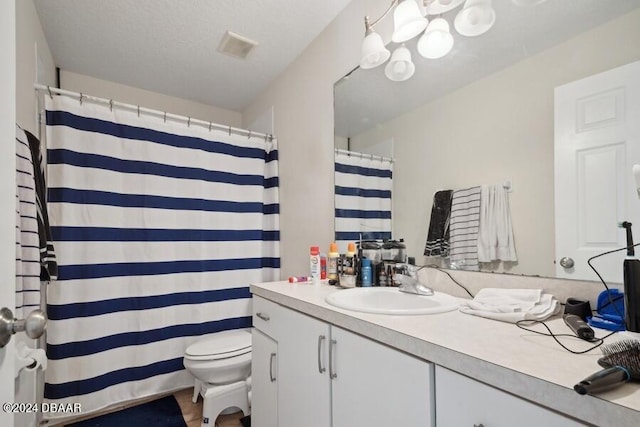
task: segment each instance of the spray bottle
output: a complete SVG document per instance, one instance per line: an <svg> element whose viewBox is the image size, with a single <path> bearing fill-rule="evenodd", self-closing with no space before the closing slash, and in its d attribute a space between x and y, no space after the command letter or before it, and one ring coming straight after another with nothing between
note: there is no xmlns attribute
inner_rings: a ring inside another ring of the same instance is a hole
<svg viewBox="0 0 640 427"><path fill-rule="evenodd" d="M627 251L627 255L623 264L624 293L625 313L625 318L626 330L632 332L640 332L640 260L635 257L634 246L631 227L632 223L625 221L620 225L626 229Z"/></svg>
<svg viewBox="0 0 640 427"><path fill-rule="evenodd" d="M310 276L313 283L316 284L320 283L321 267L320 251L318 246L310 246Z"/></svg>

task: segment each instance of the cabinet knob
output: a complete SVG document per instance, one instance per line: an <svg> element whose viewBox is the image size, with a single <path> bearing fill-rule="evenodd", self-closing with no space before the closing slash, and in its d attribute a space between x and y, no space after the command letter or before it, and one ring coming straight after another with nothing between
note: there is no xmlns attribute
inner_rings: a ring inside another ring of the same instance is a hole
<svg viewBox="0 0 640 427"><path fill-rule="evenodd" d="M256 315L256 316L265 321L269 321L270 320L270 316L267 314L261 312L257 312Z"/></svg>

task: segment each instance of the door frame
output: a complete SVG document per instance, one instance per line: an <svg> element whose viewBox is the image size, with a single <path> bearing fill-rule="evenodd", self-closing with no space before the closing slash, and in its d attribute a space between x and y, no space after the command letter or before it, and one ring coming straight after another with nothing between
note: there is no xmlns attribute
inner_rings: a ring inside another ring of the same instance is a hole
<svg viewBox="0 0 640 427"><path fill-rule="evenodd" d="M0 88L0 233L0 306L10 308L14 313L15 307L15 168L16 84L16 2L12 1L0 1ZM0 400L3 404L14 400L15 384L14 380L15 358L14 339L9 344L0 350ZM0 413L0 425L7 426L12 426L14 422L13 414L2 409Z"/></svg>

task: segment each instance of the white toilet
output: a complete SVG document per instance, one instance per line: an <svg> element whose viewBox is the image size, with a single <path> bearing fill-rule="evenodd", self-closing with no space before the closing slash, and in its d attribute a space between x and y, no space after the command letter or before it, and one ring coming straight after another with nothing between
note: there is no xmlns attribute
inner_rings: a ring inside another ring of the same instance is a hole
<svg viewBox="0 0 640 427"><path fill-rule="evenodd" d="M219 414L236 412L236 408L243 411L245 416L250 414L251 332L243 330L234 330L221 332L195 342L186 349L183 361L184 366L195 378L193 401L195 403L199 394L203 396L203 412L202 427L213 427Z"/></svg>

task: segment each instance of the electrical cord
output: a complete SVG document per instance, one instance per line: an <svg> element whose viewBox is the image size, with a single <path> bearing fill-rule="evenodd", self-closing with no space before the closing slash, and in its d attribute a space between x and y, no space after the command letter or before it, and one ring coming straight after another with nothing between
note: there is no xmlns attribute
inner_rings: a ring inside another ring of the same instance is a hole
<svg viewBox="0 0 640 427"><path fill-rule="evenodd" d="M566 337L577 338L576 335L570 334L554 334L549 327L544 321L534 320L521 320L516 322L516 326L524 330L541 335L552 337L558 344L566 350L574 354L583 354L588 352L601 346L606 338L618 332L619 331L614 331L601 338L595 338L589 342L595 343L596 344L585 350L579 351L570 349L559 340L558 337ZM535 324L540 324L544 326L548 333L538 331L525 327L534 325Z"/></svg>
<svg viewBox="0 0 640 427"><path fill-rule="evenodd" d="M633 248L640 245L640 243L631 246L627 246L613 250L607 251L592 257L587 260L589 267L593 270L600 280L604 286L607 291L607 295L609 300L609 305L612 305L617 314L621 317L623 324L626 330L625 317L614 303L614 301L610 294L610 289L602 277L596 269L591 263L591 261L602 256L628 249Z"/></svg>
<svg viewBox="0 0 640 427"><path fill-rule="evenodd" d="M515 323L517 327L518 327L529 332L551 337L562 347L566 350L574 354L583 354L601 346L606 338L616 333L616 330L601 338L596 338L590 341L595 344L586 350L577 351L569 348L558 339L558 337L563 337L578 338L572 334L554 334L548 326L543 321L533 320L520 320ZM424 268L433 268L445 274L457 285L465 291L472 299L474 296L467 288L455 279L454 279L450 273L439 266L434 264L420 266L417 270L418 271ZM529 328L526 326L531 326L535 324L540 324L544 326L548 332L548 333L537 331Z"/></svg>
<svg viewBox="0 0 640 427"><path fill-rule="evenodd" d="M569 348L560 341L557 337L571 337L575 338L576 336L572 334L554 334L544 321L532 320L521 320L515 323L520 328L529 332L551 337L562 347L566 350L574 354L583 354L601 346L604 342L605 339L620 331L613 331L601 338L595 338L589 342L592 342L596 344L586 350L576 351ZM614 309L621 318L623 322L623 327L625 324L625 320L623 315L615 304L615 302L623 297L620 296L614 300L610 293L610 289L600 274L592 264L591 261L602 256L639 246L640 246L640 242L631 246L627 246L613 250L607 251L592 257L587 260L587 264L596 274L607 291L609 302L603 306L612 305ZM526 327L541 323L548 333L537 331Z"/></svg>
<svg viewBox="0 0 640 427"><path fill-rule="evenodd" d="M475 296L463 285L455 279L452 277L450 273L439 266L435 264L427 264L429 265L424 265L419 267L417 270L418 271L424 268L432 268L437 270L445 274L457 285L461 288L472 298Z"/></svg>
<svg viewBox="0 0 640 427"><path fill-rule="evenodd" d="M619 331L614 331L600 338L595 338L591 341L594 345L584 350L577 351L571 349L561 342L557 337L564 337L577 338L572 334L554 334L549 327L544 321L534 320L520 320L515 323L517 327L526 331L537 334L551 337L563 348L567 351L574 354L583 354L593 350L599 347L603 344L605 339L617 333ZM615 304L616 301L622 298L622 295L614 299L610 294L610 289L600 274L591 263L596 258L638 246L640 246L640 243L627 247L627 246L613 250L607 251L592 257L587 260L589 267L593 270L600 280L607 291L609 302L600 308L612 305L616 312L622 318L624 326L624 317ZM424 268L433 268L445 274L457 285L461 288L472 298L475 296L463 285L451 276L449 272L435 264L421 265L417 270L418 271ZM548 333L537 331L528 327L536 324L540 324L546 329Z"/></svg>

